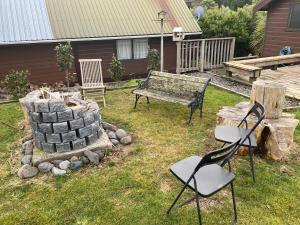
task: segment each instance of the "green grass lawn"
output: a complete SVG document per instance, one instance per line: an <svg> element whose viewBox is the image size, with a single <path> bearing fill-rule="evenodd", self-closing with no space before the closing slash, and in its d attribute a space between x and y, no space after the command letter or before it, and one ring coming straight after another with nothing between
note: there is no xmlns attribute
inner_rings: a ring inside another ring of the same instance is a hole
<svg viewBox="0 0 300 225"><path fill-rule="evenodd" d="M193 121L193 127L185 124L189 112L187 108L182 106L164 102L152 100L149 106L143 98L136 111L132 110L134 99L129 90L120 90L107 93L107 106L103 111L103 116L105 120L118 125L132 132L134 139L134 143L116 158L112 158L110 162L100 167L88 166L79 171L71 173L66 176L56 178L40 174L36 180L20 181L15 174L10 172L8 160L11 154L7 145L22 136L20 131L0 124L0 224L66 224L137 225L141 224L150 225L176 224L181 225L197 224L196 208L194 203L173 211L168 217L165 213L182 186L168 171L171 164L185 157L195 154L202 154L219 144L213 139L213 131L216 121L216 113L223 105L233 105L244 98L209 86L205 99L204 115L202 120L197 115ZM235 188L237 196L238 218L238 224L264 225L268 224L273 225L300 224L300 163L295 160L287 163L270 161L256 156L255 160L257 183L253 184L250 174L248 157L236 156L233 161L233 168L236 175ZM214 196L211 201L204 200L200 202L206 207L203 211L203 223L209 225L230 224L232 213L231 195L229 189ZM16 127L22 118L22 114L18 104L0 105L0 120ZM291 175L280 173L279 169L282 164L287 164L296 171ZM295 139L300 145L300 129L298 126ZM296 111L297 116L300 120L300 111ZM188 197L190 193L186 193L184 197Z"/></svg>

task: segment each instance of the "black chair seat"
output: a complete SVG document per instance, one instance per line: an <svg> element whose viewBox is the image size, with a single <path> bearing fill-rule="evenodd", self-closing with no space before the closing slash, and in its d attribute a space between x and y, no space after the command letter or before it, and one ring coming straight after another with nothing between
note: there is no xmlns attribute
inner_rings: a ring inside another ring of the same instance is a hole
<svg viewBox="0 0 300 225"><path fill-rule="evenodd" d="M235 142L237 139L241 139L243 140L246 136L248 134L251 132L251 129L241 128L237 127L225 126L216 126L215 131L215 139L222 142L231 143ZM257 147L257 143L254 133L253 131L250 135L251 146L255 148ZM249 139L246 139L242 145L240 146L244 146L249 147Z"/></svg>
<svg viewBox="0 0 300 225"><path fill-rule="evenodd" d="M235 177L232 173L226 171L220 166L216 164L209 164L211 165L204 166L199 169L195 175L196 181L199 194L203 197L209 197L223 188L233 181ZM191 156L176 163L172 165L170 169L173 174L180 180L184 183L186 183L195 169L197 165L198 165L202 158L198 156ZM191 180L188 185L192 189L194 190L194 182L195 181Z"/></svg>

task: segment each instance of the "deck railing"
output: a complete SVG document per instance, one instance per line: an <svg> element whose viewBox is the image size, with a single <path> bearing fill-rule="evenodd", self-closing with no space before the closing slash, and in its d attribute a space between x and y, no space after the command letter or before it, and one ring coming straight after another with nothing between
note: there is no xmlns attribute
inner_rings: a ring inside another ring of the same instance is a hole
<svg viewBox="0 0 300 225"><path fill-rule="evenodd" d="M218 38L204 39L186 40L177 42L177 61L176 72L180 73L192 71L199 71L203 72L204 70L222 67L223 63L229 61L233 60L234 55L235 43L235 37L229 37L227 38Z"/></svg>

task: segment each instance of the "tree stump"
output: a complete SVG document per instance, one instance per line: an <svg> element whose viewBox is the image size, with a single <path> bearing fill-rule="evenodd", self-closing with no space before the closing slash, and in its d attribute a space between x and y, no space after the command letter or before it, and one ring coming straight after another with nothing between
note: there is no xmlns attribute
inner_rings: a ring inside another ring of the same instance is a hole
<svg viewBox="0 0 300 225"><path fill-rule="evenodd" d="M285 97L286 89L283 85L272 83L274 82L262 80L258 80L254 82L253 81L252 88L251 97L251 101L253 104L256 100L257 101L264 105L265 109L265 118L268 119L276 119L281 117L285 102Z"/></svg>

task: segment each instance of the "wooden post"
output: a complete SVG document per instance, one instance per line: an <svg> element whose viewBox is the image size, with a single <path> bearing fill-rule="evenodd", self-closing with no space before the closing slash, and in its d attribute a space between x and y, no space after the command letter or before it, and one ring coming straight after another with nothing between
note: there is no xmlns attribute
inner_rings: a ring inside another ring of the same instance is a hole
<svg viewBox="0 0 300 225"><path fill-rule="evenodd" d="M204 58L205 44L205 40L204 38L201 42L201 46L200 55L201 53L200 58L200 72L204 72Z"/></svg>
<svg viewBox="0 0 300 225"><path fill-rule="evenodd" d="M182 42L181 41L177 41L179 42L176 42L177 50L177 56L176 69L176 73L179 74L181 73L181 46Z"/></svg>
<svg viewBox="0 0 300 225"><path fill-rule="evenodd" d="M234 57L235 47L235 42L236 38L232 38L230 49L230 56L229 61L232 61Z"/></svg>

